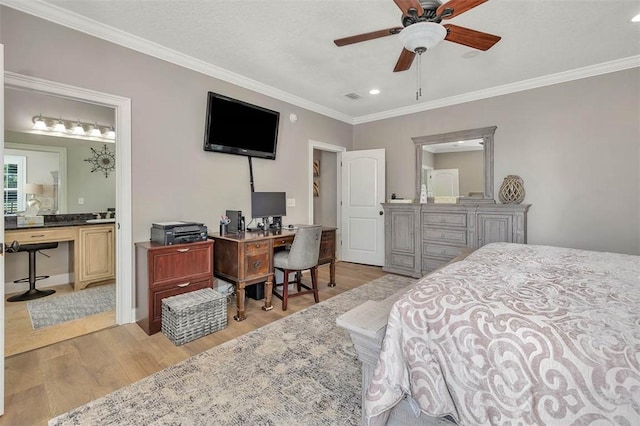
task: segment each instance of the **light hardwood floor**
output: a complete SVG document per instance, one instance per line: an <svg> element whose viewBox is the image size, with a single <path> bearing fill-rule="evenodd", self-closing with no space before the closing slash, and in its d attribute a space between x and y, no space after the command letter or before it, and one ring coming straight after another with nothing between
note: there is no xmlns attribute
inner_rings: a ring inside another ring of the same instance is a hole
<svg viewBox="0 0 640 426"><path fill-rule="evenodd" d="M313 295L289 299L288 311L282 312L279 299L273 298L274 309L267 312L261 310L262 302L248 298L246 303L247 319L241 322L234 322L235 302L228 306L228 327L219 331L181 346L174 346L161 332L148 337L137 324L116 326L17 355L5 359L5 415L0 418L0 425L46 425L49 419L134 382L162 369L175 364L187 358L312 305ZM368 282L385 274L380 267L338 262L336 266L336 287L327 287L329 268L326 264L319 268L321 301Z"/></svg>
<svg viewBox="0 0 640 426"><path fill-rule="evenodd" d="M5 297L5 357L11 356L83 335L110 327L115 325L115 310L101 313L90 317L71 321L56 325L34 330L30 318L27 307L27 302L7 302ZM56 297L74 292L73 286L69 284L50 287L57 292L48 297ZM7 298L13 294L7 294Z"/></svg>

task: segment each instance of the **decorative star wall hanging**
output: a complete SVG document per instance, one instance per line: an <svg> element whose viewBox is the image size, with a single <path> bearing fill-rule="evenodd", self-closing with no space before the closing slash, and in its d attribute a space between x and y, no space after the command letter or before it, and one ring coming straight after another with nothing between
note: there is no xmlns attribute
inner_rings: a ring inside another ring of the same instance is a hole
<svg viewBox="0 0 640 426"><path fill-rule="evenodd" d="M106 143L102 149L103 150L97 150L92 147L90 148L93 154L93 157L83 160L92 163L92 167L91 171L92 173L96 171L103 172L106 178L108 178L110 172L115 170L115 159L114 155L108 148Z"/></svg>

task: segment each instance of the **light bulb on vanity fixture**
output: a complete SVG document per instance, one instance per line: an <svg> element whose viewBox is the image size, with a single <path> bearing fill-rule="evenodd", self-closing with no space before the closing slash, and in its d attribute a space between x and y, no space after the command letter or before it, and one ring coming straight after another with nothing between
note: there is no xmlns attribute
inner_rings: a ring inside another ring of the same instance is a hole
<svg viewBox="0 0 640 426"><path fill-rule="evenodd" d="M67 130L65 125L62 119L61 118L54 124L53 129L53 131L56 132L63 133Z"/></svg>
<svg viewBox="0 0 640 426"><path fill-rule="evenodd" d="M41 134L48 134L52 136L72 137L75 138L113 142L116 136L114 127L112 125L100 124L97 122L85 122L78 120L71 120L60 117L58 118L43 116L40 114L32 118L33 126L31 132Z"/></svg>

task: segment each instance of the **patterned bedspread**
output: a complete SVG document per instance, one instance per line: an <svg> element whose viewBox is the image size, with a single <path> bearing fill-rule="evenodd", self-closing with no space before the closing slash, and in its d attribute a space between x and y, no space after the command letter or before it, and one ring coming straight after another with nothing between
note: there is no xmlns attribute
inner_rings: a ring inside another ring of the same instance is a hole
<svg viewBox="0 0 640 426"><path fill-rule="evenodd" d="M420 280L393 306L377 368L367 393L364 409L371 425L384 424L390 408L406 397L424 413L436 417L448 415L462 425L498 424L503 425L640 425L640 256L636 256L543 246L495 243L482 247L464 260L450 265Z"/></svg>

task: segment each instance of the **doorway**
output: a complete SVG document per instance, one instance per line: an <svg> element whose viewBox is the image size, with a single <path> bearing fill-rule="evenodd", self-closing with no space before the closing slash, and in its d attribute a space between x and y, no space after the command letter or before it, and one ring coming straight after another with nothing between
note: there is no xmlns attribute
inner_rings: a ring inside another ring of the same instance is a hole
<svg viewBox="0 0 640 426"><path fill-rule="evenodd" d="M5 72L5 88L29 91L66 99L90 105L112 108L115 115L114 125L117 133L116 139L118 148L115 152L115 198L116 220L115 226L116 240L115 247L116 271L115 288L116 308L115 313L109 321L112 325L132 322L134 317L133 305L132 270L131 202L130 198L131 188L130 146L131 134L131 108L129 99L40 79L9 72ZM59 336L59 340L63 340L92 331L79 326L72 334L63 333ZM9 318L5 315L5 327ZM4 298L4 285L1 294ZM42 332L43 336L50 333ZM55 343L51 341L44 344Z"/></svg>
<svg viewBox="0 0 640 426"><path fill-rule="evenodd" d="M341 208L340 204L341 196L340 154L346 151L346 147L310 140L309 145L308 179L310 188L308 204L309 224L320 224L337 228L336 233L336 240L341 242ZM336 259L340 260L342 255L339 242L336 247Z"/></svg>

